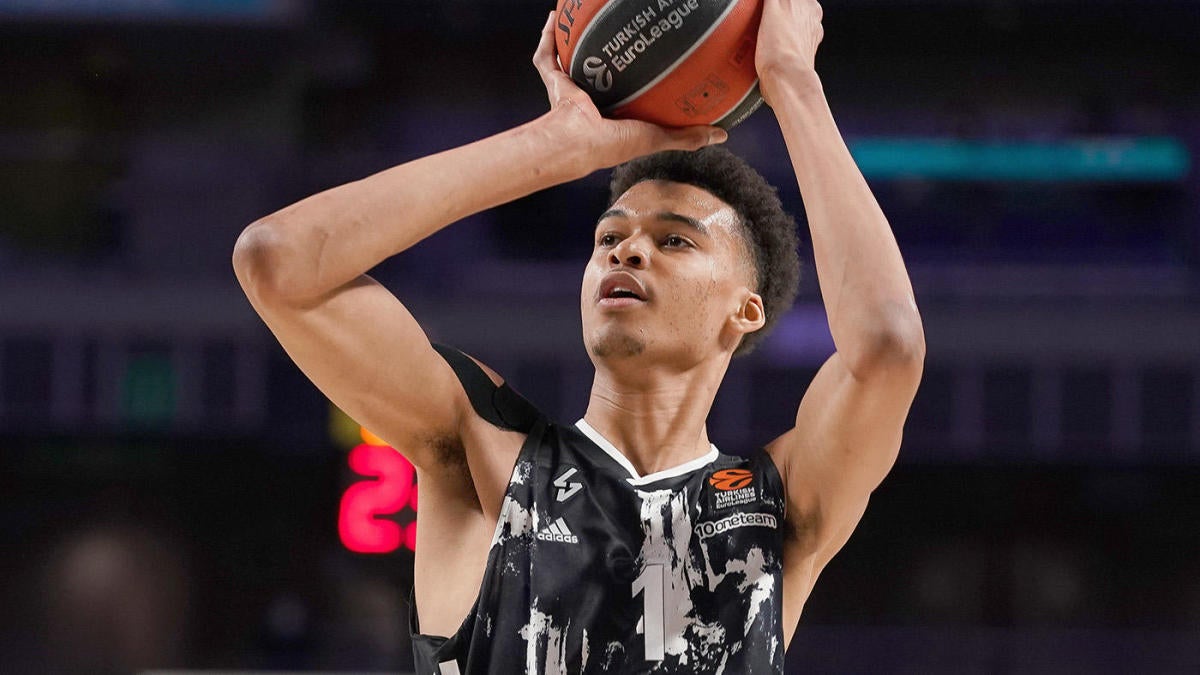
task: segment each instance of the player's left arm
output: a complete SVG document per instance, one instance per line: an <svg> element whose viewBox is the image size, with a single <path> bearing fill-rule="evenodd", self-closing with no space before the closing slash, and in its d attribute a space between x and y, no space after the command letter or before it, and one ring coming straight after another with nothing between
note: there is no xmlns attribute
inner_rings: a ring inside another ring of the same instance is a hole
<svg viewBox="0 0 1200 675"><path fill-rule="evenodd" d="M808 219L818 279L836 351L820 369L799 406L795 426L767 448L783 475L788 496L788 518L797 537L788 546L785 562L790 579L785 579L785 619L793 627L815 576L845 542L863 514L869 496L893 466L900 445L903 425L921 377L925 350L923 329L906 269L888 223L836 127L814 66L816 49L822 39L821 8L815 0L766 0L756 59L762 91L780 123L798 181Z"/></svg>

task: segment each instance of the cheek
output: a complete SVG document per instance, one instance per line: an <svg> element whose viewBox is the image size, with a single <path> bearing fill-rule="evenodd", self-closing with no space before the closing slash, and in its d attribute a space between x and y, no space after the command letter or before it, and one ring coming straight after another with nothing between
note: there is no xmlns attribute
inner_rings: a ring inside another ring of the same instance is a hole
<svg viewBox="0 0 1200 675"><path fill-rule="evenodd" d="M594 257L586 265L584 269L580 284L580 295L581 303L593 293L598 284L598 279L600 275Z"/></svg>
<svg viewBox="0 0 1200 675"><path fill-rule="evenodd" d="M709 261L694 274L677 286L675 296L672 303L678 320L692 327L711 324L714 317L724 315L724 309L717 304L723 287L723 276L716 261Z"/></svg>

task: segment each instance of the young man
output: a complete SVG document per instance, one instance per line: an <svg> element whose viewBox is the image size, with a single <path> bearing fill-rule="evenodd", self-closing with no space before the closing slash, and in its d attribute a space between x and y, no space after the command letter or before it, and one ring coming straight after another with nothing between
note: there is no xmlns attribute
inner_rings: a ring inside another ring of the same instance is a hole
<svg viewBox="0 0 1200 675"><path fill-rule="evenodd" d="M639 122L602 119L588 99L556 66L550 20L534 60L550 95L551 111L522 127L312 196L248 227L235 247L234 264L247 296L294 360L335 404L406 454L417 468L422 492L414 588L422 635L415 635L418 673L701 672L783 672L783 655L816 577L858 523L870 494L892 466L924 362L923 332L906 271L890 229L833 123L813 62L822 34L820 6L813 0L766 0L756 59L762 93L781 124L807 211L819 281L837 351L816 375L798 408L795 426L749 459L719 454L707 439L705 420L731 358L785 310L795 283L794 237L780 233L778 206L760 198L770 192L724 152L670 153L630 163L616 173L612 208L601 216L580 292L585 343L597 371L586 414L576 425L556 425L531 408L493 373L455 350L432 346L405 307L363 272L464 216L659 150L694 150L724 140L724 132L710 127L670 130Z"/></svg>

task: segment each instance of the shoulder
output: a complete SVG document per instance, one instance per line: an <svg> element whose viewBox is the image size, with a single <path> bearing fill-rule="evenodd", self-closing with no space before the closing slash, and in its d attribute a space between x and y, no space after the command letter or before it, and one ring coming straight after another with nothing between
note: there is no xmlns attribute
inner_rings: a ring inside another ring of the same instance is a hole
<svg viewBox="0 0 1200 675"><path fill-rule="evenodd" d="M433 344L434 348L453 370L464 390L475 414L485 421L501 429L528 433L542 416L539 410L512 387L496 372L471 356L447 345Z"/></svg>
<svg viewBox="0 0 1200 675"><path fill-rule="evenodd" d="M720 453L717 458L703 474L704 489L711 494L715 508L721 509L736 504L748 504L766 508L783 516L786 504L786 494L780 472L771 458L763 449L759 448L745 455Z"/></svg>
<svg viewBox="0 0 1200 675"><path fill-rule="evenodd" d="M482 510L489 515L497 515L515 464L526 439L533 428L543 418L542 413L495 372L474 358L455 348L435 343L434 348L454 372L466 401L460 417L457 437L428 439L446 479L460 486L469 485ZM430 475L437 482L442 476Z"/></svg>
<svg viewBox="0 0 1200 675"><path fill-rule="evenodd" d="M719 452L716 460L712 463L710 480L720 480L720 476L752 475L771 484L772 488L783 488L782 475L774 460L765 448L759 447L743 455Z"/></svg>

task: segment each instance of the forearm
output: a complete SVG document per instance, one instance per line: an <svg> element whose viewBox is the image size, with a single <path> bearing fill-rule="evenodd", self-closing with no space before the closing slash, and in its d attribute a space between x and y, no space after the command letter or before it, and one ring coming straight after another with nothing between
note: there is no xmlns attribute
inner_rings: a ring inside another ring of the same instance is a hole
<svg viewBox="0 0 1200 675"><path fill-rule="evenodd" d="M590 172L571 143L562 143L564 111L553 111L525 125L461 147L416 160L312 196L261 219L246 229L235 248L235 264L252 285L269 287L274 292L299 301L318 297L347 283L383 261L466 216L578 177Z"/></svg>
<svg viewBox="0 0 1200 675"><path fill-rule="evenodd" d="M531 123L472 144L420 159L311 197L252 224L243 233L234 249L234 267L243 286L251 296L281 298L292 304L306 304L344 286L390 256L400 252L463 217L636 157L662 150L691 150L726 139L723 131L710 127L666 129L640 121L603 119L588 96L557 65L554 43L554 13L548 15L533 62L547 89L551 111Z"/></svg>
<svg viewBox="0 0 1200 675"><path fill-rule="evenodd" d="M801 68L772 82L773 106L785 138L807 214L818 279L835 345L852 371L859 375L883 358L915 356L924 351L922 329L907 271L889 224L836 127L816 72Z"/></svg>

